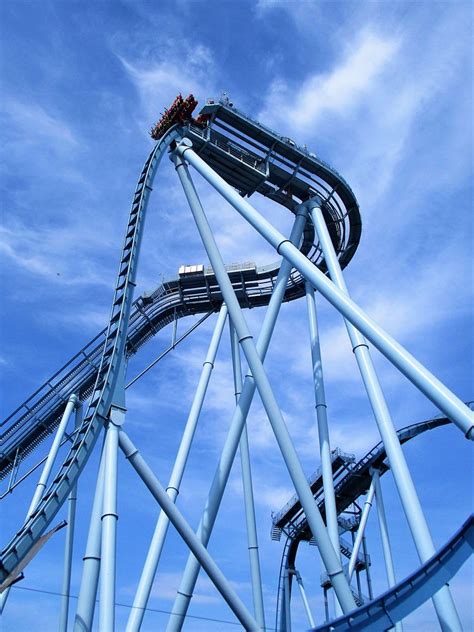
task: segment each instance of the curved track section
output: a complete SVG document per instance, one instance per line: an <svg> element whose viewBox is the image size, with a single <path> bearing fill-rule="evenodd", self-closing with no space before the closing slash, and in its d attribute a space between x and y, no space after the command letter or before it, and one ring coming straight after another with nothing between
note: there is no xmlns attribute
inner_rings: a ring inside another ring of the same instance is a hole
<svg viewBox="0 0 474 632"><path fill-rule="evenodd" d="M0 581L4 580L13 569L23 560L58 512L76 481L91 453L110 408L111 400L118 377L125 347L127 326L132 304L138 254L143 228L143 221L152 181L158 165L170 143L178 137L177 131L172 131L154 148L143 167L133 200L122 251L109 324L104 341L104 348L87 412L68 454L57 475L36 508L20 530L1 553Z"/></svg>
<svg viewBox="0 0 474 632"><path fill-rule="evenodd" d="M39 504L23 526L1 553L0 582L22 561L57 514L89 458L109 411L114 390L125 357L133 353L171 319L170 310L178 317L217 309L223 300L212 272L205 271L201 279L189 278L163 284L152 296L139 299L132 314L136 270L147 202L158 165L171 144L182 137L190 138L202 157L245 196L257 191L293 211L299 202L314 196L322 198L333 242L343 267L350 261L359 243L361 228L359 209L351 189L339 175L319 159L230 108L218 104L212 114L212 123L204 130L192 126L174 127L155 145L142 170L132 203L120 263L108 329L100 334L4 422L5 429L2 435L2 474L8 472L19 452L27 455L57 425L64 400L72 393L78 393L81 399L90 398L88 409L65 460ZM251 270L238 266L239 300L247 307L268 304L279 263ZM294 271L284 299L298 298L304 291L301 276ZM314 232L304 245L308 257L325 272L319 247L313 243ZM230 124L235 127L240 144L225 134Z"/></svg>
<svg viewBox="0 0 474 632"><path fill-rule="evenodd" d="M393 587L369 603L364 605L347 615L315 628L314 632L356 631L373 632L378 632L392 629L394 625L419 607L452 579L473 553L474 549L474 517L471 515L459 530L440 551L413 573Z"/></svg>
<svg viewBox="0 0 474 632"><path fill-rule="evenodd" d="M381 475L390 470L386 462L387 455L383 443L379 442L343 476L335 486L336 506L338 515L346 509L362 495L368 492L371 482L370 468L375 468L379 470ZM282 555L277 595L276 619L278 628L279 615L281 608L281 589L284 574L287 568L294 568L298 548L301 541L310 541L312 536L298 500L293 503L286 505L284 509L273 517L273 525L279 529L278 525L290 524L290 531ZM447 417L437 417L410 425L398 430L397 434L402 444L426 432L451 423ZM325 520L325 508L321 485L313 489L320 513ZM292 575L290 575L290 588L292 581Z"/></svg>

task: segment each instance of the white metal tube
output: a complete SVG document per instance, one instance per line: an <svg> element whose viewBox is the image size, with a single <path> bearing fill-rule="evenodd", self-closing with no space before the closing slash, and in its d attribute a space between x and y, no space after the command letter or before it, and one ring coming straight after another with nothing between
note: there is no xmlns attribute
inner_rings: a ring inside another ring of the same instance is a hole
<svg viewBox="0 0 474 632"><path fill-rule="evenodd" d="M52 445L45 463L39 480L36 487L34 495L27 513L27 518L29 518L40 501L46 486L59 449L71 415L78 402L77 396L73 394L69 398L66 407L59 425Z"/></svg>
<svg viewBox="0 0 474 632"><path fill-rule="evenodd" d="M227 317L228 310L224 302L221 307L217 321L206 356L199 381L185 427L166 492L174 503L178 495L195 432L214 365L217 352ZM126 628L126 632L137 632L141 626L166 537L169 525L169 520L165 512L161 510L144 565Z"/></svg>
<svg viewBox="0 0 474 632"><path fill-rule="evenodd" d="M211 264L234 325L238 333L239 340L256 384L260 396L276 438L312 532L316 539L321 556L344 612L350 611L356 607L354 599L340 562L335 552L313 496L269 381L226 270L220 253L185 163L177 154L175 160L176 168Z"/></svg>
<svg viewBox="0 0 474 632"><path fill-rule="evenodd" d="M99 577L101 554L101 517L103 505L104 474L105 464L105 451L103 446L100 461L92 509L85 552L83 559L83 568L74 626L74 632L90 632L92 629Z"/></svg>
<svg viewBox="0 0 474 632"><path fill-rule="evenodd" d="M106 433L104 450L105 454L104 487L102 518L101 556L99 616L99 628L101 632L115 632L115 590L116 568L116 532L118 516L117 509L117 478L119 426L122 425L125 412L121 409L112 406Z"/></svg>
<svg viewBox="0 0 474 632"><path fill-rule="evenodd" d="M74 540L77 494L77 482L71 490L68 500L68 513L65 542L63 582L62 582L59 632L67 632L69 611L70 589L71 579L73 548ZM79 428L82 420L82 405L77 405L75 415L75 429Z"/></svg>
<svg viewBox="0 0 474 632"><path fill-rule="evenodd" d="M447 415L463 432L467 437L474 440L474 413L456 396L405 349L377 324L342 291L333 284L315 265L261 215L203 160L191 149L189 140L185 138L176 150L184 157L266 240L274 246L278 253L288 259L302 275L361 332L411 381Z"/></svg>
<svg viewBox="0 0 474 632"><path fill-rule="evenodd" d="M259 626L235 592L215 562L182 515L176 506L171 500L164 489L126 433L121 429L119 436L119 443L121 449L149 490L165 512L169 519L204 569L209 577L242 624L245 630L252 632L260 632Z"/></svg>
<svg viewBox="0 0 474 632"><path fill-rule="evenodd" d="M295 574L297 583L299 588L305 611L307 617L311 628L315 628L315 622L313 617L311 611L304 587L301 575L300 575L299 571L295 570Z"/></svg>
<svg viewBox="0 0 474 632"><path fill-rule="evenodd" d="M353 547L353 548L349 562L348 573L349 581L351 580L357 561L360 548L361 547L366 525L372 505L375 489L373 481L372 480L362 511L359 526Z"/></svg>
<svg viewBox="0 0 474 632"><path fill-rule="evenodd" d="M241 464L243 489L247 534L253 598L255 617L262 630L265 630L265 618L260 565L253 488L247 427L245 423L239 445ZM230 321L230 332L235 396L237 404L242 391L242 380L240 351L237 332Z"/></svg>
<svg viewBox="0 0 474 632"><path fill-rule="evenodd" d="M420 560L425 563L436 552L427 523L398 437L375 369L367 343L363 335L346 318L346 326L362 378L387 455L404 510ZM331 277L338 289L348 295L346 284L320 206L314 205L310 212ZM460 621L448 585L433 596L433 601L442 629L446 632L461 631Z"/></svg>
<svg viewBox="0 0 474 632"><path fill-rule="evenodd" d="M376 499L376 503L379 525L383 551L387 578L389 588L390 588L396 585L396 581L390 542L387 523L378 470L374 470L372 474L372 479L374 486ZM395 624L394 629L398 632L402 632L402 626L401 621Z"/></svg>
<svg viewBox="0 0 474 632"><path fill-rule="evenodd" d="M314 293L314 289L310 283L306 281L305 286L312 361L315 402L320 450L320 455L327 529L335 551L340 560L340 549L339 532L332 466L331 449L327 415L327 408L324 381L317 313ZM335 605L337 615L343 614L336 596Z"/></svg>

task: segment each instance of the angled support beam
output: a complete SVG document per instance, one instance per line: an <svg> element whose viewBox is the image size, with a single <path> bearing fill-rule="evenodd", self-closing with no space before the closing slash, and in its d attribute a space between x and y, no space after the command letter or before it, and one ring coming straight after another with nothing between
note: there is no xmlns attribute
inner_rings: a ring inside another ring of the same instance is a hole
<svg viewBox="0 0 474 632"><path fill-rule="evenodd" d="M115 592L116 570L116 533L118 517L117 508L117 490L118 440L119 430L125 420L125 409L112 405L109 420L106 430L104 450L105 455L104 484L102 516L100 585L99 620L99 629L103 632L115 632Z"/></svg>
<svg viewBox="0 0 474 632"><path fill-rule="evenodd" d="M174 503L178 495L195 432L206 394L218 349L227 317L228 311L225 302L221 307L204 363L199 381L185 427L166 492ZM142 624L145 612L169 526L169 519L165 512L161 510L144 565L135 597L126 628L127 632L135 632L139 630Z"/></svg>
<svg viewBox="0 0 474 632"><path fill-rule="evenodd" d="M396 581L393 562L391 547L385 510L380 482L380 478L378 470L372 470L372 479L375 491L377 512L383 552L388 585L389 589L396 585ZM402 632L402 626L401 622L397 622L394 627L395 632Z"/></svg>
<svg viewBox="0 0 474 632"><path fill-rule="evenodd" d="M327 529L336 554L340 558L339 528L338 524L332 465L330 440L327 416L327 409L321 353L319 332L315 299L313 286L307 281L305 287L310 338L316 413L317 417L318 432L325 507ZM336 597L336 617L342 613L339 602Z"/></svg>
<svg viewBox="0 0 474 632"><path fill-rule="evenodd" d="M105 451L103 446L99 466L86 546L83 562L83 568L76 613L74 627L74 632L91 632L92 628L98 587L101 557L101 518L103 502L105 459Z"/></svg>
<svg viewBox="0 0 474 632"><path fill-rule="evenodd" d="M59 632L67 632L68 624L71 576L75 523L77 496L77 482L71 490L68 500L68 512L66 532L64 558L63 583L62 581ZM75 426L76 430L80 427L82 420L82 406L79 402L75 412Z"/></svg>
<svg viewBox="0 0 474 632"><path fill-rule="evenodd" d="M406 350L378 325L342 291L338 288L301 252L263 217L222 178L205 163L191 148L191 142L185 138L177 148L177 152L183 157L236 209L269 243L273 245L279 254L288 259L299 272L364 335L416 386L459 427L468 438L474 440L474 413L458 398Z"/></svg>
<svg viewBox="0 0 474 632"><path fill-rule="evenodd" d="M372 482L368 491L361 514L358 531L353 546L353 548L349 562L348 571L349 582L350 581L354 572L356 565L359 552L363 539L367 522L372 505L375 492L374 482Z"/></svg>
<svg viewBox="0 0 474 632"><path fill-rule="evenodd" d="M309 624L311 628L315 627L315 622L313 617L311 611L304 587L302 579L301 574L295 569L294 573L296 578L297 583L299 588L305 611Z"/></svg>
<svg viewBox="0 0 474 632"><path fill-rule="evenodd" d="M34 495L27 513L27 518L30 517L36 507L41 499L45 489L52 469L68 424L71 415L79 401L76 395L72 394L69 398L64 412L59 425L52 445L45 463L39 480L36 487Z"/></svg>
<svg viewBox="0 0 474 632"><path fill-rule="evenodd" d="M427 523L396 431L373 363L368 345L363 335L346 318L346 326L356 360L387 455L401 501L414 541L421 562L426 562L436 552ZM321 205L312 201L310 207L310 213L331 278L338 289L348 296L348 290L323 215ZM448 585L432 598L441 627L448 632L461 631L460 621L448 587Z"/></svg>
<svg viewBox="0 0 474 632"><path fill-rule="evenodd" d="M71 415L79 401L76 395L72 394L69 398L65 409L58 427L51 447L42 470L40 477L36 486L34 494L25 518L25 522L30 518L41 499L45 490L52 469L54 464ZM0 595L0 614L2 613L7 601L10 591L10 586Z"/></svg>
<svg viewBox="0 0 474 632"><path fill-rule="evenodd" d="M246 358L260 396L287 467L307 518L312 533L316 539L322 559L344 612L347 612L355 608L355 602L340 562L335 552L320 514L283 418L254 342L241 309L193 183L186 165L179 154L174 154L173 159L187 199L224 299L228 307L230 316L239 336L239 341ZM168 630L180 629L182 622L179 618L187 611L191 592L187 592L177 612L178 617L174 617L179 627L168 625Z"/></svg>
<svg viewBox="0 0 474 632"><path fill-rule="evenodd" d="M260 628L255 620L250 614L208 552L191 528L145 461L126 433L122 429L119 433L119 444L126 457L168 517L169 519L204 569L209 577L230 607L245 629L251 632L259 632Z"/></svg>
<svg viewBox="0 0 474 632"><path fill-rule="evenodd" d="M265 631L265 618L263 598L256 521L248 437L247 426L245 423L239 445L241 464L243 489L248 545L249 557L251 574L252 590L255 617L261 629ZM240 351L237 332L230 321L230 333L234 383L236 403L238 403L242 390L242 379Z"/></svg>

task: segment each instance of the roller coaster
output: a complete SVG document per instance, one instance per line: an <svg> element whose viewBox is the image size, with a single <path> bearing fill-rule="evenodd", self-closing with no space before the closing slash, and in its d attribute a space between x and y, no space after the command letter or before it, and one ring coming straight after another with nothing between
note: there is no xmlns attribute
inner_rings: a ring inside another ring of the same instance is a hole
<svg viewBox="0 0 474 632"><path fill-rule="evenodd" d="M126 629L140 630L170 522L188 545L190 552L166 631L182 630L200 569L204 569L245 630L275 629L266 622L259 557L246 420L254 394L258 391L295 489L295 495L273 519L272 539L286 535L279 578L275 630L290 632L292 583L296 579L312 630L401 630L401 621L431 597L441 630L462 630L448 583L473 551L474 524L470 517L439 552L435 550L401 445L424 432L452 422L469 439L474 439L474 416L471 406L461 401L351 300L342 273L356 252L361 237L361 217L356 197L343 177L313 153L268 128L234 107L226 97L208 100L196 119L191 116L197 102L191 94L186 100L179 96L150 132L156 142L140 174L127 223L108 325L0 424L0 479L8 480L0 498L7 498L38 470L42 469L26 518L0 552L1 610L7 606L10 590L26 573L36 554L58 528L52 524L69 498L60 629L92 630L99 588L99 630L107 632L115 630L117 501L117 457L121 449L161 508ZM125 393L142 374L131 379L127 372L128 360L166 326L190 315L200 315L196 323L143 371L147 371L213 314L217 314L216 324L168 486L161 484L123 427L126 412ZM282 302L303 298L307 301L321 467L309 480L305 475L263 365ZM361 461L331 448L314 292L318 292L343 315L354 353L382 441ZM172 160L211 265L182 265L176 278L163 282L152 292L133 298L147 206L159 164L166 154ZM236 396L235 409L197 532L191 527L175 504L226 320L231 329L233 374ZM245 605L206 548L238 448L241 455L253 605L253 612ZM274 248L282 260L263 266L247 263L225 266L191 176L191 166ZM442 412L439 417L396 432L370 355L370 342ZM75 618L69 616L75 488L100 436L103 440ZM393 475L421 565L404 581L396 583L380 480L387 471ZM326 572L321 579L326 605L326 621L316 625L295 560L301 541L315 544ZM369 576L372 561L366 550L365 527L375 498L388 584L388 592L374 597ZM289 210L295 218L290 236L285 236L251 206L248 198L257 193ZM266 306L262 330L256 343L248 329L243 309ZM45 457L33 463L36 448L53 437ZM367 573L369 596L363 595L359 576ZM242 379L241 352L249 365L249 373ZM328 592L334 593L334 617L328 605ZM350 521L343 513L350 507L358 507ZM62 462L58 464L61 446L69 446ZM341 536L350 532L351 543ZM355 573L357 589L350 583Z"/></svg>

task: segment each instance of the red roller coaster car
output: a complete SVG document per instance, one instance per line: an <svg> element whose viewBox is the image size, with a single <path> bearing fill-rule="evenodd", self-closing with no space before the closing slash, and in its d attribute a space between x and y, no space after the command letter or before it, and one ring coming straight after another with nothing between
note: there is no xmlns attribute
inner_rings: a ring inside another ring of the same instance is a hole
<svg viewBox="0 0 474 632"><path fill-rule="evenodd" d="M177 123L184 123L191 120L196 124L201 126L205 126L209 117L200 115L197 119L192 118L192 113L195 109L198 103L191 93L185 100L180 93L173 102L170 108L166 109L162 116L149 133L154 140L159 140L170 127Z"/></svg>

